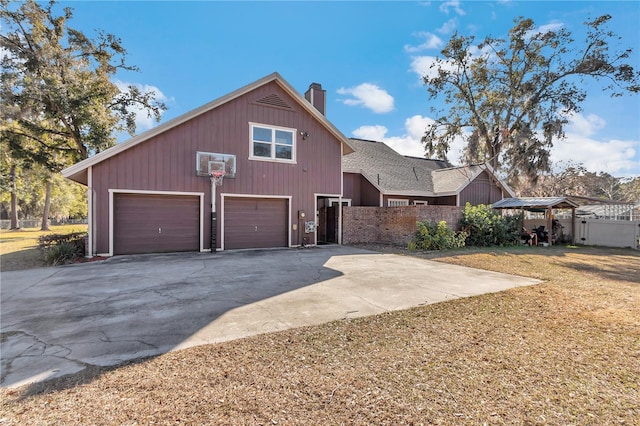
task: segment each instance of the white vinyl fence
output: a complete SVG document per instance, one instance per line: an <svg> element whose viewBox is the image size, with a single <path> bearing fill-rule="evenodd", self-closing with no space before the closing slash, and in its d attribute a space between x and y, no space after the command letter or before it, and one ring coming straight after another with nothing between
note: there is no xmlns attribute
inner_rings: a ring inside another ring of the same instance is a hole
<svg viewBox="0 0 640 426"><path fill-rule="evenodd" d="M19 226L22 228L40 228L42 220L40 219L19 219ZM59 221L50 218L49 223L51 225L77 224L87 224L87 219L71 219ZM10 229L10 220L1 219L0 222L0 229Z"/></svg>
<svg viewBox="0 0 640 426"><path fill-rule="evenodd" d="M617 220L609 220L587 218L583 219L576 219L576 244L593 245L613 247L630 247L636 249L640 249L640 220L631 221Z"/></svg>

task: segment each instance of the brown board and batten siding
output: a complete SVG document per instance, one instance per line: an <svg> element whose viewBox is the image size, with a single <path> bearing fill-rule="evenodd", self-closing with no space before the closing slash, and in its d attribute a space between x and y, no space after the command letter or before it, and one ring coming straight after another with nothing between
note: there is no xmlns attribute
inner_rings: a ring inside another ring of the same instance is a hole
<svg viewBox="0 0 640 426"><path fill-rule="evenodd" d="M273 80L263 85L126 150L92 166L92 187L95 201L96 253L109 253L109 190L149 191L161 196L163 192L180 192L204 195L204 248L209 248L210 182L208 178L195 176L196 151L202 151L237 155L236 179L224 179L222 186L217 189L219 206L220 194L291 196L290 210L296 217L299 210L314 212L314 193L341 194L341 142ZM296 164L250 160L249 122L296 129ZM288 107L259 102L266 98L275 99ZM291 230L291 243L299 240L298 231ZM299 134L303 131L310 135L304 141Z"/></svg>
<svg viewBox="0 0 640 426"><path fill-rule="evenodd" d="M380 192L363 176L359 173L344 173L343 187L344 189L344 198L351 199L351 204L355 206L371 206L375 207L380 206Z"/></svg>
<svg viewBox="0 0 640 426"><path fill-rule="evenodd" d="M489 205L503 198L503 192L494 179L485 171L483 171L466 187L460 192L459 203L463 208L468 201L472 205L477 205L482 204Z"/></svg>

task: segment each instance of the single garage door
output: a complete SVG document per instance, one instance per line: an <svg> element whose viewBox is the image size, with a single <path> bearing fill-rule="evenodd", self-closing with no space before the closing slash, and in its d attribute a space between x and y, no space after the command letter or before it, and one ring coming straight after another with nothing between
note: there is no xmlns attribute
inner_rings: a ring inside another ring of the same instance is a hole
<svg viewBox="0 0 640 426"><path fill-rule="evenodd" d="M199 251L200 245L200 200L198 196L164 195L134 194L114 194L114 254L158 253L162 252Z"/></svg>
<svg viewBox="0 0 640 426"><path fill-rule="evenodd" d="M288 199L256 198L243 198L227 197L225 201L224 210L224 229L225 249L261 248L280 247L288 247Z"/></svg>

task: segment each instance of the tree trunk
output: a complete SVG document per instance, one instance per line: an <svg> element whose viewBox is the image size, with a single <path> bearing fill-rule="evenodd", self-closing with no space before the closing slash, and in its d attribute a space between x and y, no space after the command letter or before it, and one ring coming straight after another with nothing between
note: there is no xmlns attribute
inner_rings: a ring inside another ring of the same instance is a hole
<svg viewBox="0 0 640 426"><path fill-rule="evenodd" d="M43 212L41 228L42 231L49 231L49 223L48 219L49 215L51 200L51 195L52 183L49 177L46 182L46 188L44 208Z"/></svg>
<svg viewBox="0 0 640 426"><path fill-rule="evenodd" d="M10 170L10 182L11 188L10 192L11 196L10 217L10 229L14 230L20 228L18 220L17 201L17 193L16 170L16 165L11 165Z"/></svg>

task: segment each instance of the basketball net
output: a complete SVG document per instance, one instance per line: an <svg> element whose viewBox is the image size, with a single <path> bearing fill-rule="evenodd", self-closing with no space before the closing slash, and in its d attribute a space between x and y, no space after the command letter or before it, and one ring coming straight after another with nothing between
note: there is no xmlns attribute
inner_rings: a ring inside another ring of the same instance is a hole
<svg viewBox="0 0 640 426"><path fill-rule="evenodd" d="M217 186L218 186L222 185L223 179L225 175L225 171L214 171L210 173L211 182Z"/></svg>

